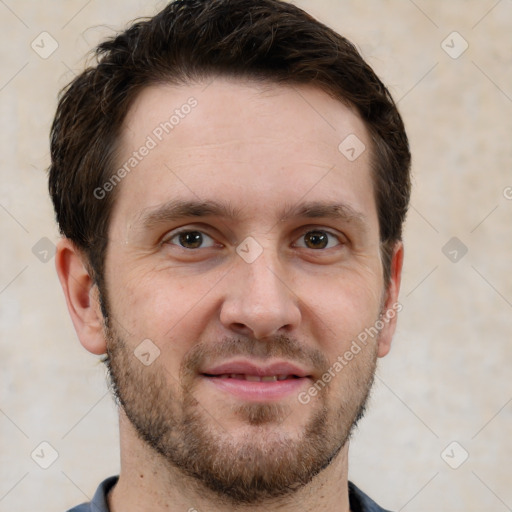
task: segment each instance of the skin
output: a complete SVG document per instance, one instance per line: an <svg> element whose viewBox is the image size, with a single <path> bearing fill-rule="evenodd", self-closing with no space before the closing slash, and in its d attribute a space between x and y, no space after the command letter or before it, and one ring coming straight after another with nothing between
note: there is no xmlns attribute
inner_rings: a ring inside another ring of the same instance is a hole
<svg viewBox="0 0 512 512"><path fill-rule="evenodd" d="M370 139L361 118L353 111L316 88L252 83L216 78L212 83L183 86L157 85L142 90L126 117L119 161L120 167L164 119L193 95L198 105L118 185L116 202L110 223L105 275L111 319L106 328L98 303L98 291L87 270L87 263L69 240L63 239L58 246L56 265L74 325L84 348L98 355L117 347L119 385L134 412L162 408L162 413L180 419L186 409L196 411L199 424L224 447L218 457L229 455L236 470L246 467L239 456L247 445L257 454L274 453L283 458L304 440L307 429L323 410L324 446L336 456L324 470L294 492L265 501L264 510L348 511L348 443L344 443L371 383L376 360L389 352L396 316L331 380L325 390L305 405L297 399L298 391L306 391L350 347L353 340L398 300L403 254L402 244L398 242L392 257L391 281L385 287L379 245L379 227L370 169ZM120 410L121 478L108 499L112 511L154 510L261 510L262 504L241 504L223 498L183 472L143 441L121 406ZM229 360L227 340L238 340L241 353L259 364L277 359L300 364L310 375L294 392L280 399L251 402L216 387L195 372L184 372L197 348L203 347L206 355L201 364L212 366ZM155 210L176 200L221 202L235 211L233 218L215 215L147 221ZM284 218L283 211L305 203L342 204L350 216L309 218L295 213ZM149 339L160 349L160 356L148 367L131 355L143 339ZM367 148L355 161L349 161L337 147L350 134L356 134ZM202 232L204 245L195 249L180 247L176 228ZM256 240L262 253L249 264L235 251L248 236ZM309 246L311 230L329 240L327 247ZM297 351L286 352L287 340L292 340ZM318 355L318 359L299 358L300 354ZM158 386L152 397L146 384ZM172 396L173 400L164 408L162 400ZM281 453L278 438L287 442ZM261 466L270 463L261 456Z"/></svg>

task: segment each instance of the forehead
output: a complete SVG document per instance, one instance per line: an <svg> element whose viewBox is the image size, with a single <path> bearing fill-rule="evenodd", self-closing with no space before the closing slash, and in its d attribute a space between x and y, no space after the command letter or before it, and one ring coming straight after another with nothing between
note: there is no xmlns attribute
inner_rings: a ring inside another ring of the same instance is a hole
<svg viewBox="0 0 512 512"><path fill-rule="evenodd" d="M299 140L301 144L310 142L313 147L321 140L324 146L318 149L323 152L327 149L338 151L339 138L354 132L362 139L367 138L367 131L363 122L355 110L316 87L308 85L281 85L273 83L219 77L208 82L183 86L175 86L168 84L151 85L143 89L135 99L125 119L122 138L125 148L136 146L142 135L151 134L158 142L169 143L174 139L186 137L190 145L197 143L203 145L208 142L217 143L222 136L229 137L261 138L267 135L278 141L277 135Z"/></svg>
<svg viewBox="0 0 512 512"><path fill-rule="evenodd" d="M117 168L124 170L114 214L133 221L146 208L156 207L175 198L201 200L224 199L231 205L252 216L257 206L262 215L284 204L295 205L302 197L314 201L325 199L331 202L340 200L357 210L366 210L370 216L375 214L370 166L370 140L363 121L352 109L315 87L280 85L218 78L210 82L184 86L156 85L145 88L135 100L124 121Z"/></svg>

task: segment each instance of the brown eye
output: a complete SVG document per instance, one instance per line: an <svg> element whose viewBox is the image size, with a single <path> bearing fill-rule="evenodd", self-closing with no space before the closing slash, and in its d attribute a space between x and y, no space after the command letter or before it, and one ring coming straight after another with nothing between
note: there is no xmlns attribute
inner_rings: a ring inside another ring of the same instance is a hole
<svg viewBox="0 0 512 512"><path fill-rule="evenodd" d="M203 239L202 234L196 231L194 232L189 232L181 233L178 237L180 243L183 247L188 248L197 248L201 246Z"/></svg>
<svg viewBox="0 0 512 512"><path fill-rule="evenodd" d="M183 231L174 235L169 239L169 243L179 246L186 249L194 249L210 247L214 246L214 241L211 237L200 231L195 231Z"/></svg>
<svg viewBox="0 0 512 512"><path fill-rule="evenodd" d="M297 246L305 248L316 250L330 248L339 245L339 241L337 237L333 234L327 231L321 230L311 230L301 236L300 240L297 244Z"/></svg>
<svg viewBox="0 0 512 512"><path fill-rule="evenodd" d="M318 231L313 231L307 233L304 238L306 244L309 248L314 249L322 249L326 247L328 243L328 238L326 233Z"/></svg>

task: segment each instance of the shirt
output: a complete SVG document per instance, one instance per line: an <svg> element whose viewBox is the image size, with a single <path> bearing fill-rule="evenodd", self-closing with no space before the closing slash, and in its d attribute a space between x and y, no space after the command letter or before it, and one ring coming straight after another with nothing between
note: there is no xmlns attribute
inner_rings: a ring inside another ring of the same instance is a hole
<svg viewBox="0 0 512 512"><path fill-rule="evenodd" d="M109 491L118 482L118 477L114 476L103 481L99 486L91 502L82 504L69 510L68 512L109 512L106 498ZM378 505L357 487L353 483L349 482L349 497L351 512L389 512Z"/></svg>

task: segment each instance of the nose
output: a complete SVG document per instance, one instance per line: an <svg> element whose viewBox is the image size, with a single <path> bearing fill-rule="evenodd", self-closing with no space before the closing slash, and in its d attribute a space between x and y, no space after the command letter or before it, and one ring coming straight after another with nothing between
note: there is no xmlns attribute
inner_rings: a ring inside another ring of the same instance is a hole
<svg viewBox="0 0 512 512"><path fill-rule="evenodd" d="M277 264L276 257L273 261L266 255L270 251L266 250L254 262L248 263L240 258L235 264L236 268L230 273L230 278L227 292L221 307L220 320L224 327L235 333L259 339L274 335L290 333L300 324L301 316L298 297L287 282L286 273L281 265Z"/></svg>

